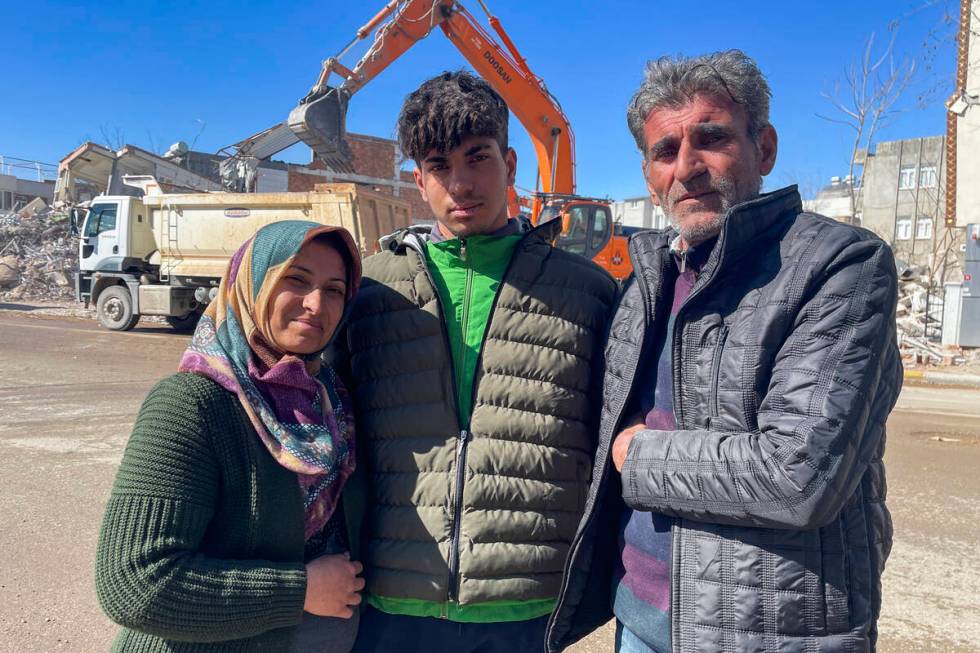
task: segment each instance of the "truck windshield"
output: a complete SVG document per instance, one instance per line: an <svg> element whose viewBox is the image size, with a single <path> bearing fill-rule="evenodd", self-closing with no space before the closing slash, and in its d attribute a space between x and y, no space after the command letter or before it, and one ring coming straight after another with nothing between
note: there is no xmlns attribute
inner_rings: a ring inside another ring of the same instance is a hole
<svg viewBox="0 0 980 653"><path fill-rule="evenodd" d="M96 204L91 207L85 225L84 236L91 237L96 236L103 232L114 230L116 227L117 206L113 204L105 205Z"/></svg>

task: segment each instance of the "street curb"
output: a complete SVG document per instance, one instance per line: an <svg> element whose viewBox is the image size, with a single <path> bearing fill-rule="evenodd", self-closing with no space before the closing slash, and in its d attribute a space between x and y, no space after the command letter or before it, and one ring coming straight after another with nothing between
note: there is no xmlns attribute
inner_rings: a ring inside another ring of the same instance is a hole
<svg viewBox="0 0 980 653"><path fill-rule="evenodd" d="M980 375L972 374L926 370L908 369L904 371L904 379L908 381L914 381L922 383L949 386L957 386L975 388L980 388Z"/></svg>

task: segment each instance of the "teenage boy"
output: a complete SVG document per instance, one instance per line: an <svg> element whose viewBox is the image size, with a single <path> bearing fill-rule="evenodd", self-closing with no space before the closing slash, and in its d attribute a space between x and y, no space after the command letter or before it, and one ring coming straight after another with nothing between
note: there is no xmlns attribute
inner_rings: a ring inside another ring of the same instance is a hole
<svg viewBox="0 0 980 653"><path fill-rule="evenodd" d="M532 229L526 221L507 218L507 188L515 179L516 155L507 141L508 107L486 82L466 72L446 73L425 82L406 99L398 121L400 149L416 162L415 181L437 220L433 229L409 228L392 236L385 251L364 261L364 280L351 315L346 340L351 365L359 444L371 483L364 561L367 595L356 650L513 652L543 649L545 624L558 596L564 561L584 507L598 421L596 388L607 322L617 290L614 281L591 261L551 247L555 222Z"/></svg>

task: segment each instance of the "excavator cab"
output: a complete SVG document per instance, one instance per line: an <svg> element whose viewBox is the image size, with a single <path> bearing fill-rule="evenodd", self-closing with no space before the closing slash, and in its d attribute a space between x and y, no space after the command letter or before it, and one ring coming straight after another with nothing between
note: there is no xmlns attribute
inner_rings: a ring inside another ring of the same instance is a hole
<svg viewBox="0 0 980 653"><path fill-rule="evenodd" d="M314 153L331 168L338 171L352 171L353 154L346 140L346 116L349 97L344 90L324 85L321 89L312 91L290 112L287 123L290 129L305 143L310 146Z"/></svg>
<svg viewBox="0 0 980 653"><path fill-rule="evenodd" d="M612 219L608 204L591 201L572 200L565 203L561 208L562 229L557 245L561 248L591 259L606 246L612 234Z"/></svg>
<svg viewBox="0 0 980 653"><path fill-rule="evenodd" d="M561 220L561 231L555 243L558 248L578 254L594 261L617 279L622 280L629 276L632 269L626 247L626 238L616 232L608 200L582 198L571 196L552 196L545 201L535 222L541 224L553 220Z"/></svg>

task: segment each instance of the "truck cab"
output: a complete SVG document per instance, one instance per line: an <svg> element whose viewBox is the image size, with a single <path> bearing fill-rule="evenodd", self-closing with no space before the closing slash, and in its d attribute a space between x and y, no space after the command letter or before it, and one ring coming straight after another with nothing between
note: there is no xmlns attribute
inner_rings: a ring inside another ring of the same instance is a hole
<svg viewBox="0 0 980 653"><path fill-rule="evenodd" d="M152 223L152 214L139 197L124 196L99 196L92 201L79 231L79 270L75 278L76 298L87 306L94 303L100 323L111 330L129 330L139 321L141 304L146 304L148 290L157 279L158 266L152 260L157 248ZM195 306L191 296L176 307L178 312L189 314ZM171 305L164 312L155 310L144 305L144 313L171 315Z"/></svg>
<svg viewBox="0 0 980 653"><path fill-rule="evenodd" d="M153 235L148 212L139 198L127 196L100 196L93 200L80 230L79 253L79 271L84 272L128 272L139 273L145 271L148 257L155 251Z"/></svg>

